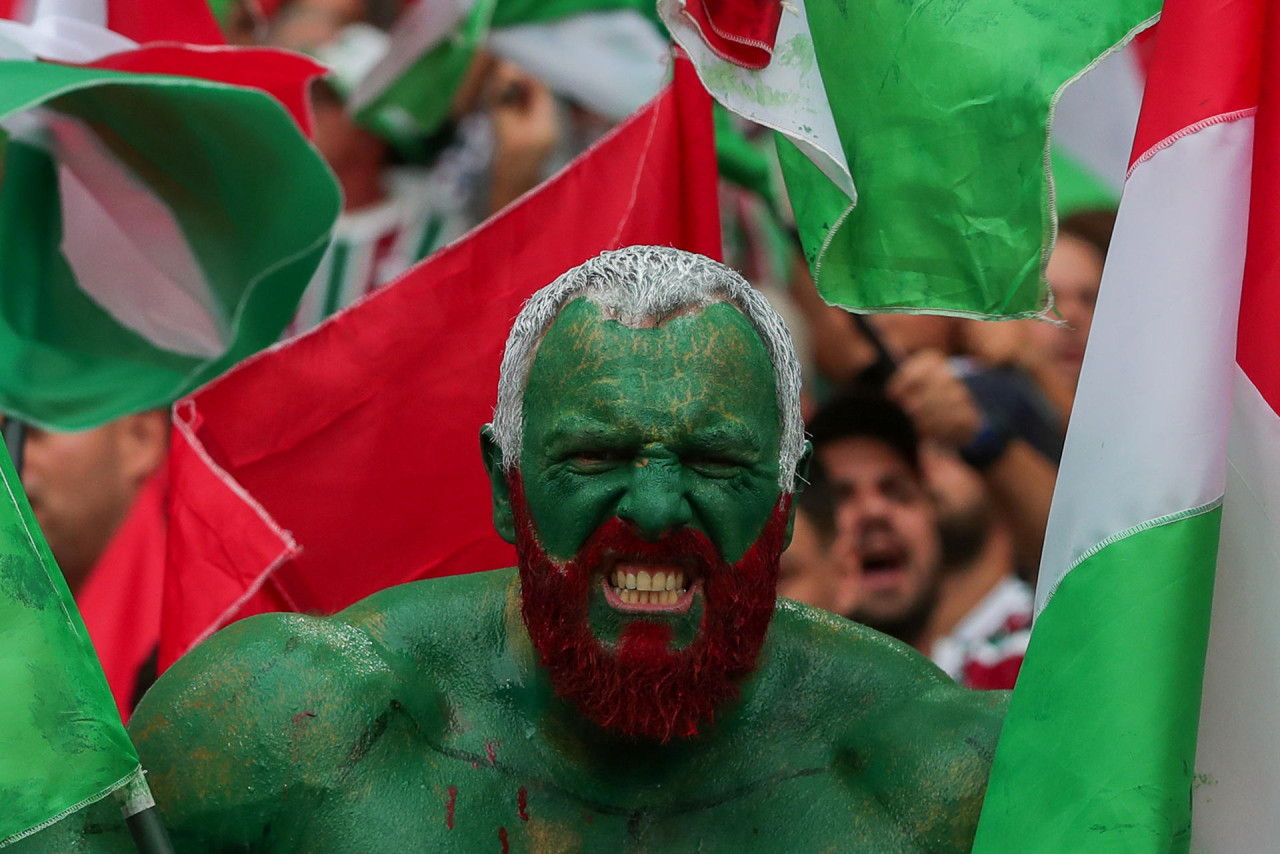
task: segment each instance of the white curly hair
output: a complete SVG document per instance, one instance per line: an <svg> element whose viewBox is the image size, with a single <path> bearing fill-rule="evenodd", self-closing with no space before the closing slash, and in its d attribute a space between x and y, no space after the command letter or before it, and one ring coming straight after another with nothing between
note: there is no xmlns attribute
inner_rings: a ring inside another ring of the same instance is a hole
<svg viewBox="0 0 1280 854"><path fill-rule="evenodd" d="M651 325L673 315L722 301L732 304L747 318L762 340L773 366L781 433L779 484L783 492L792 492L796 468L804 449L804 430L800 407L801 371L787 326L765 297L749 285L736 271L704 256L668 247L633 246L603 253L570 270L532 296L515 319L504 351L492 428L506 470L512 470L519 464L523 427L523 394L540 341L565 304L578 297L588 298L609 317L633 328Z"/></svg>

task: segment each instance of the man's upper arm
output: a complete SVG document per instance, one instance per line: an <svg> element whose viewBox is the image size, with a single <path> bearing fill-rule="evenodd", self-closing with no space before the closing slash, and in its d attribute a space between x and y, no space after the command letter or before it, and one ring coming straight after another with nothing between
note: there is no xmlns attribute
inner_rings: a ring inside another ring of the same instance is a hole
<svg viewBox="0 0 1280 854"><path fill-rule="evenodd" d="M943 852L970 852L1007 703L1008 692L971 690L952 685L933 686L879 717L883 726L865 768L872 784L881 792L881 800L900 825L909 830L923 850Z"/></svg>
<svg viewBox="0 0 1280 854"><path fill-rule="evenodd" d="M330 784L335 767L330 755L362 717L360 699L387 668L366 634L340 622L293 615L268 615L234 624L192 651L161 677L139 706L129 728L156 800L159 813L178 852L248 851L290 848L304 827L309 808ZM36 836L18 852L74 852L78 854L125 854L134 850L114 799L110 799Z"/></svg>

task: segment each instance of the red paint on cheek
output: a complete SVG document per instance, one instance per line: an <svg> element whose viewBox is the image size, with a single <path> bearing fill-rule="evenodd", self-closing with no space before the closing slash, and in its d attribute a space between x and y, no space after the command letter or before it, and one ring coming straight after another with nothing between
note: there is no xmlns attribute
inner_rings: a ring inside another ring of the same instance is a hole
<svg viewBox="0 0 1280 854"><path fill-rule="evenodd" d="M528 802L527 789L521 786L518 791L518 813L520 818L526 822L530 820L527 810Z"/></svg>
<svg viewBox="0 0 1280 854"><path fill-rule="evenodd" d="M447 828L451 830L454 828L454 819L457 795L457 787L452 785L448 787L448 800L446 806L446 820Z"/></svg>
<svg viewBox="0 0 1280 854"><path fill-rule="evenodd" d="M502 854L509 854L509 847L508 834L505 827L500 827L498 833Z"/></svg>
<svg viewBox="0 0 1280 854"><path fill-rule="evenodd" d="M491 765L496 764L496 750L498 742L489 741L485 743L486 756Z"/></svg>

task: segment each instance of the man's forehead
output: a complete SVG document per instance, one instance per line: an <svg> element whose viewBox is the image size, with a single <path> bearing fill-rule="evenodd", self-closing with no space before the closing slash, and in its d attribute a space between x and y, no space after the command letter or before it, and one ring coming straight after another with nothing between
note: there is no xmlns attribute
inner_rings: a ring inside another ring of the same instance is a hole
<svg viewBox="0 0 1280 854"><path fill-rule="evenodd" d="M816 449L819 460L833 481L849 482L862 479L877 479L887 474L905 477L917 482L922 482L922 475L903 455L900 450L883 438L867 435L854 435L831 440Z"/></svg>
<svg viewBox="0 0 1280 854"><path fill-rule="evenodd" d="M701 361L705 369L714 370L718 365L752 367L767 365L772 373L767 351L755 328L735 305L719 300L703 306L692 306L669 312L652 321L632 326L611 317L609 312L587 297L577 297L565 305L545 333L535 355L535 365L544 357L565 361L567 356L595 364L612 357L623 359L640 355L668 360Z"/></svg>
<svg viewBox="0 0 1280 854"><path fill-rule="evenodd" d="M529 375L525 398L526 418L534 409L559 421L576 409L588 409L612 422L621 412L649 409L669 412L688 427L724 419L768 420L777 425L776 387L769 355L753 326L736 307L723 301L667 317L654 326L632 328L612 319L589 299L578 298L566 305L541 342Z"/></svg>

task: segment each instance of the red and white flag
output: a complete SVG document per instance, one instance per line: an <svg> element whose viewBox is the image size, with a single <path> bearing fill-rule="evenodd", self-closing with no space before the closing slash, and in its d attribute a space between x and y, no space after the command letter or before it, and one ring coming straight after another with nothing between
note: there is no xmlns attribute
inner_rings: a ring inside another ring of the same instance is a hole
<svg viewBox="0 0 1280 854"><path fill-rule="evenodd" d="M720 241L711 103L685 60L677 60L675 80L663 93L540 188L395 281L301 337L253 359L177 406L172 468L169 564L160 660L162 668L207 635L240 617L268 610L336 611L384 587L416 579L511 566L515 553L493 530L489 487L479 454L479 429L492 415L502 348L512 320L527 297L561 273L604 250L631 244L670 244L718 258Z"/></svg>

